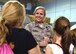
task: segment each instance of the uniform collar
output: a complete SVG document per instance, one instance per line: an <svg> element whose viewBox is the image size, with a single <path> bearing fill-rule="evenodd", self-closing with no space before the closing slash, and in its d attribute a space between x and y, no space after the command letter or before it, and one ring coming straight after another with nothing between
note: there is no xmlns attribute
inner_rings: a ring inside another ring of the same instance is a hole
<svg viewBox="0 0 76 54"><path fill-rule="evenodd" d="M46 23L39 23L35 22L35 27L45 28L43 27L45 27L44 24Z"/></svg>

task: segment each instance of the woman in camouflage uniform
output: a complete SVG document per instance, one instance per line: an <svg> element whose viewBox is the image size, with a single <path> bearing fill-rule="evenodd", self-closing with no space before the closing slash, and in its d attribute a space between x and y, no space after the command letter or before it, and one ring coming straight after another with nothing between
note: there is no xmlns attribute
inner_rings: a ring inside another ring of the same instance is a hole
<svg viewBox="0 0 76 54"><path fill-rule="evenodd" d="M25 29L31 32L33 35L35 39L41 48L42 52L43 53L44 53L44 49L42 48L46 48L45 47L50 41L51 43L50 39L51 40L50 38L52 38L51 34L52 26L47 23L44 22L44 19L46 15L46 11L44 7L40 6L36 7L36 8L34 12L35 20L35 21L30 23L26 25Z"/></svg>

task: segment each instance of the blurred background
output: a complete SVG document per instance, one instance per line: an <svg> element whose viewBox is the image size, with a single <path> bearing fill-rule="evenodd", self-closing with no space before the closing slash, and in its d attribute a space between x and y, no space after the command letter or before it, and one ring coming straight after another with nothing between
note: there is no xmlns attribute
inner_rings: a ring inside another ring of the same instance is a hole
<svg viewBox="0 0 76 54"><path fill-rule="evenodd" d="M33 13L34 9L38 6L44 6L46 10L46 15L45 22L53 24L56 19L60 16L64 16L68 18L70 20L71 24L71 26L75 25L74 28L76 28L76 24L75 26L76 22L76 0L17 0L20 1L26 8L26 15L27 13L25 22L24 26L32 21L34 21L34 18ZM2 7L4 3L8 1L9 0L0 0L0 16L1 18ZM75 50L75 54L76 54L76 48Z"/></svg>
<svg viewBox="0 0 76 54"><path fill-rule="evenodd" d="M55 23L53 22L60 16L64 16L68 18L70 20L71 24L71 25L76 24L76 19L75 21L76 17L76 12L75 14L76 10L76 0L17 0L19 1L23 4L25 5L26 9L26 14L32 15L35 8L35 7L40 6L44 6L46 9L46 14L47 12L46 17L50 19L46 20L47 21L51 23ZM1 8L4 3L8 1L9 0L0 0L0 13L2 9L3 8Z"/></svg>

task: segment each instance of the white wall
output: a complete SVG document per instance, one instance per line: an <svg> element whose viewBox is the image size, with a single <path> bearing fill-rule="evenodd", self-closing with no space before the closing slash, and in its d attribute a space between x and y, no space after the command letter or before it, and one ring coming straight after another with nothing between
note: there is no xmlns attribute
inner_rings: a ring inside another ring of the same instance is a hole
<svg viewBox="0 0 76 54"><path fill-rule="evenodd" d="M2 11L2 7L3 5L0 1L0 15Z"/></svg>
<svg viewBox="0 0 76 54"><path fill-rule="evenodd" d="M76 22L76 0L55 0L53 1L42 5L46 8L47 12L47 15L45 15L51 18L51 22L53 23L59 16L63 16L67 17L70 21L71 22Z"/></svg>
<svg viewBox="0 0 76 54"><path fill-rule="evenodd" d="M0 5L0 12L2 12L2 6L4 5Z"/></svg>

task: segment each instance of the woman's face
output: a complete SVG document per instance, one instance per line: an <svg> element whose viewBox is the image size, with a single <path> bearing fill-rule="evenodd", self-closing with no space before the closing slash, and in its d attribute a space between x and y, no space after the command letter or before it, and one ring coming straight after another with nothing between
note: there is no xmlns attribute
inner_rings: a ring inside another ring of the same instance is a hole
<svg viewBox="0 0 76 54"><path fill-rule="evenodd" d="M36 23L37 22L43 22L44 16L45 18L45 13L43 9L39 9L37 10L36 11L34 14Z"/></svg>

